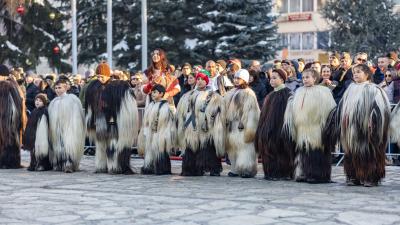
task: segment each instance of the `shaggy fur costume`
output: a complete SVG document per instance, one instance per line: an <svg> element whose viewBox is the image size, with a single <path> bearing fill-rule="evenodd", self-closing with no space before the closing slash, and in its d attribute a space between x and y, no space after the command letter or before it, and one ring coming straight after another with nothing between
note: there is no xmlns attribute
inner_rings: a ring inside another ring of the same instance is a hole
<svg viewBox="0 0 400 225"><path fill-rule="evenodd" d="M388 135L390 115L390 104L384 91L376 85L371 83L366 82L359 84L351 84L345 93L339 105L340 126L341 130L340 135L340 141L345 151L344 168L347 177L347 181L356 184L378 184L385 175L385 152L388 142ZM395 127L395 118L392 123ZM396 137L396 132L392 134Z"/></svg>
<svg viewBox="0 0 400 225"><path fill-rule="evenodd" d="M74 94L67 94L55 98L50 104L48 110L49 113L50 137L52 149L51 154L52 166L58 171L63 171L68 173L77 171L79 168L79 164L84 151L85 131L84 118L82 106L80 101Z"/></svg>
<svg viewBox="0 0 400 225"><path fill-rule="evenodd" d="M256 134L255 143L256 153L261 154L265 178L266 179L292 179L294 168L294 148L293 144L282 136L282 131L283 127L285 111L288 100L291 95L291 90L287 88L283 88L282 90L274 91L267 95L262 108L259 122Z"/></svg>
<svg viewBox="0 0 400 225"><path fill-rule="evenodd" d="M138 111L133 92L128 83L129 82L118 80L110 81L104 85L96 80L91 83L88 87L87 92L94 95L86 95L86 122L88 129L88 136L96 141L96 157L95 162L96 172L102 173L123 174L132 174L133 172L130 166L131 147L136 143L138 132Z"/></svg>
<svg viewBox="0 0 400 225"><path fill-rule="evenodd" d="M51 170L52 166L50 161L49 152L50 147L48 129L49 131L49 117L47 107L41 107L33 110L29 118L26 129L24 134L23 141L24 149L30 151L31 161L28 170L33 171L40 171Z"/></svg>
<svg viewBox="0 0 400 225"><path fill-rule="evenodd" d="M0 81L0 151L0 169L12 169L21 167L20 162L21 160L20 155L20 151L22 135L23 130L26 124L26 117L25 102L22 93L18 87L18 85L15 81L11 80Z"/></svg>
<svg viewBox="0 0 400 225"><path fill-rule="evenodd" d="M319 183L331 182L331 151L334 146L329 146L323 142L324 131L330 114L336 105L330 90L325 87L317 85L310 87L302 87L298 89L293 97L289 99L285 114L284 132L286 132L296 144L295 168L294 175L295 180L300 182Z"/></svg>
<svg viewBox="0 0 400 225"><path fill-rule="evenodd" d="M145 110L143 124L139 136L139 145L138 149L140 155L144 155L144 165L140 171L144 174L154 174L158 175L171 174L171 164L169 156L171 149L176 146L176 125L174 112L171 110L167 101L165 100L158 102L152 102L147 106Z"/></svg>
<svg viewBox="0 0 400 225"><path fill-rule="evenodd" d="M178 133L182 134L185 138L181 141L180 146L184 151L182 166L182 171L181 175L186 176L200 176L209 171L211 176L219 176L222 169L221 161L220 157L224 156L225 152L225 107L223 99L220 95L210 90L204 91L195 91L185 94L182 98L178 107Z"/></svg>
<svg viewBox="0 0 400 225"><path fill-rule="evenodd" d="M257 156L255 150L254 142L260 114L260 111L255 93L249 88L241 89L235 88L228 92L224 97L227 113L226 112L227 130L226 147L229 158L231 162L231 175L238 175L245 178L255 176L257 172Z"/></svg>

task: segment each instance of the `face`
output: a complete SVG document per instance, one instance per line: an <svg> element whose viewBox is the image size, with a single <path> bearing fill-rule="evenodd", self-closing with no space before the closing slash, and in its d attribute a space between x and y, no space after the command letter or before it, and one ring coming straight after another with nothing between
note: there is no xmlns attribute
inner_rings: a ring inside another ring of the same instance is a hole
<svg viewBox="0 0 400 225"><path fill-rule="evenodd" d="M194 85L196 84L196 80L194 76L190 75L188 77L187 83L188 81L188 84L193 86Z"/></svg>
<svg viewBox="0 0 400 225"><path fill-rule="evenodd" d="M290 70L290 65L286 63L282 63L281 65L283 70L288 71Z"/></svg>
<svg viewBox="0 0 400 225"><path fill-rule="evenodd" d="M156 50L152 52L152 60L154 63L158 63L161 59L160 56L160 52L157 50Z"/></svg>
<svg viewBox="0 0 400 225"><path fill-rule="evenodd" d="M191 68L188 66L184 66L182 69L182 74L186 76L188 76L191 72Z"/></svg>
<svg viewBox="0 0 400 225"><path fill-rule="evenodd" d="M204 89L207 85L206 81L205 81L201 78L200 77L198 78L196 83L199 89Z"/></svg>
<svg viewBox="0 0 400 225"><path fill-rule="evenodd" d="M44 102L39 98L36 98L35 101L35 106L36 108L43 107L44 106Z"/></svg>
<svg viewBox="0 0 400 225"><path fill-rule="evenodd" d="M27 77L26 78L26 83L29 84L33 82L34 78L30 76L29 76Z"/></svg>
<svg viewBox="0 0 400 225"><path fill-rule="evenodd" d="M329 62L331 66L335 67L339 66L340 62L339 61L336 57L332 56L329 57Z"/></svg>
<svg viewBox="0 0 400 225"><path fill-rule="evenodd" d="M59 84L55 86L55 91L58 97L59 96L60 96L67 92L67 85L65 84Z"/></svg>
<svg viewBox="0 0 400 225"><path fill-rule="evenodd" d="M134 76L131 78L131 84L134 86L138 85L140 83L138 77Z"/></svg>
<svg viewBox="0 0 400 225"><path fill-rule="evenodd" d="M389 59L386 57L382 57L378 58L378 67L382 69L386 69L389 64Z"/></svg>
<svg viewBox="0 0 400 225"><path fill-rule="evenodd" d="M206 69L210 72L211 76L212 77L214 77L215 76L217 71L216 68L216 63L214 62L209 62L207 65Z"/></svg>
<svg viewBox="0 0 400 225"><path fill-rule="evenodd" d="M367 62L367 55L363 54L357 54L355 58L355 63L358 64L366 64Z"/></svg>
<svg viewBox="0 0 400 225"><path fill-rule="evenodd" d="M389 83L392 82L393 78L391 72L387 71L385 74L385 81Z"/></svg>
<svg viewBox="0 0 400 225"><path fill-rule="evenodd" d="M326 67L325 66L322 70L321 75L323 79L330 79L331 75L331 73L330 68Z"/></svg>
<svg viewBox="0 0 400 225"><path fill-rule="evenodd" d="M304 86L306 87L310 87L314 85L316 81L316 79L311 75L312 74L308 72L308 73L303 74L302 78Z"/></svg>
<svg viewBox="0 0 400 225"><path fill-rule="evenodd" d="M356 83L362 83L368 80L368 75L363 72L360 68L355 67L353 71L353 78Z"/></svg>
<svg viewBox="0 0 400 225"><path fill-rule="evenodd" d="M347 58L342 58L340 62L341 62L341 67L345 68L349 68L351 65L351 60Z"/></svg>
<svg viewBox="0 0 400 225"><path fill-rule="evenodd" d="M301 61L299 61L298 64L299 64L299 68L298 68L300 72L304 70L305 64Z"/></svg>
<svg viewBox="0 0 400 225"><path fill-rule="evenodd" d="M318 63L313 63L311 67L312 69L318 72L321 72L321 65Z"/></svg>
<svg viewBox="0 0 400 225"><path fill-rule="evenodd" d="M245 84L245 81L240 78L236 77L234 79L234 85L237 87L241 85Z"/></svg>
<svg viewBox="0 0 400 225"><path fill-rule="evenodd" d="M277 74L279 73L273 72L272 73L270 77L270 83L273 88L275 88L283 84L284 82L282 78Z"/></svg>
<svg viewBox="0 0 400 225"><path fill-rule="evenodd" d="M40 86L41 80L42 79L37 78L35 79L34 80L34 85L38 87Z"/></svg>
<svg viewBox="0 0 400 225"><path fill-rule="evenodd" d="M152 98L153 100L158 101L162 99L163 95L163 93L158 92L160 91L154 90L151 92Z"/></svg>
<svg viewBox="0 0 400 225"><path fill-rule="evenodd" d="M97 76L97 77L99 81L103 84L104 84L111 78L106 76L100 75Z"/></svg>
<svg viewBox="0 0 400 225"><path fill-rule="evenodd" d="M256 60L252 61L250 66L249 69L249 70L253 70L260 71L260 62L258 61L254 61Z"/></svg>
<svg viewBox="0 0 400 225"><path fill-rule="evenodd" d="M216 64L217 70L219 73L222 73L224 69L223 68L220 64Z"/></svg>

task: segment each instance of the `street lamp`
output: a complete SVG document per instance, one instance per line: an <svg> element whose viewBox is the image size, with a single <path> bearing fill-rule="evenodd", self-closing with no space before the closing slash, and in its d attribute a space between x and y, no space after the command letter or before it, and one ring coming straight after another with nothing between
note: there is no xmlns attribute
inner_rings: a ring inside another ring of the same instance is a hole
<svg viewBox="0 0 400 225"><path fill-rule="evenodd" d="M72 65L73 67L72 72L73 74L77 74L77 20L76 16L77 16L76 4L76 0L71 0L72 21Z"/></svg>
<svg viewBox="0 0 400 225"><path fill-rule="evenodd" d="M108 63L110 68L112 69L112 31L112 0L107 0L107 47Z"/></svg>
<svg viewBox="0 0 400 225"><path fill-rule="evenodd" d="M142 5L141 9L142 11L141 30L142 36L141 34L142 48L142 70L143 72L146 68L147 70L147 0L142 0Z"/></svg>

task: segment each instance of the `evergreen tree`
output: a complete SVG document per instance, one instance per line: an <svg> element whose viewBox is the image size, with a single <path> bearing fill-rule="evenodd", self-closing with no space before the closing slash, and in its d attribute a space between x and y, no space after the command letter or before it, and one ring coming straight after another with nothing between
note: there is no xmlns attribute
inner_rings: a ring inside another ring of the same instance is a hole
<svg viewBox="0 0 400 225"><path fill-rule="evenodd" d="M322 10L322 15L331 22L332 26L331 31L331 45L328 50L348 51L354 53L361 51L367 52L370 56L375 57L388 51L397 49L400 42L399 31L399 20L393 12L393 0L387 0L378 1L374 0L341 1L333 0L328 0Z"/></svg>
<svg viewBox="0 0 400 225"><path fill-rule="evenodd" d="M200 7L201 15L203 15L203 23L197 24L196 28L200 31L199 47L194 51L207 53L205 57L214 59L219 58L230 58L235 57L243 59L254 59L267 60L274 56L276 49L277 35L276 26L274 22L275 17L271 15L272 3L270 0L208 0Z"/></svg>
<svg viewBox="0 0 400 225"><path fill-rule="evenodd" d="M8 63L14 66L21 66L30 69L34 69L39 62L39 57L43 57L47 58L50 66L54 68L67 70L68 65L61 60L67 57L63 50L64 43L62 41L68 34L62 23L68 19L68 15L61 12L55 5L63 6L57 1L50 2L46 0L38 1L26 1L21 5L23 12L16 13L19 6L17 1L4 0L0 2L0 23L2 26L0 29L0 63Z"/></svg>

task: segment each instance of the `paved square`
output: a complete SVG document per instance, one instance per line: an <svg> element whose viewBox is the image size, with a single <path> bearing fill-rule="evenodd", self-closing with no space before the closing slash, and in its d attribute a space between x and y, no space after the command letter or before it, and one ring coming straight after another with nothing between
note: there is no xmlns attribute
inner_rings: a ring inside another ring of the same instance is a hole
<svg viewBox="0 0 400 225"><path fill-rule="evenodd" d="M173 176L116 175L94 174L94 156L86 156L82 159L80 172L69 174L54 171L44 172L30 172L25 169L11 170L0 170L0 224L152 224L180 224L184 225L201 224L219 225L224 224L234 225L255 224L400 224L400 167L387 167L387 177L381 186L373 188L355 187L348 187L344 185L343 167L333 168L333 180L337 183L327 184L305 184L288 181L267 181L262 179L262 170L259 166L259 173L255 179L230 178L226 175L229 170L225 168L221 177L179 177L180 161L173 161ZM143 161L139 159L132 159L132 164L138 172ZM22 153L23 165L27 166L29 162L28 152Z"/></svg>

